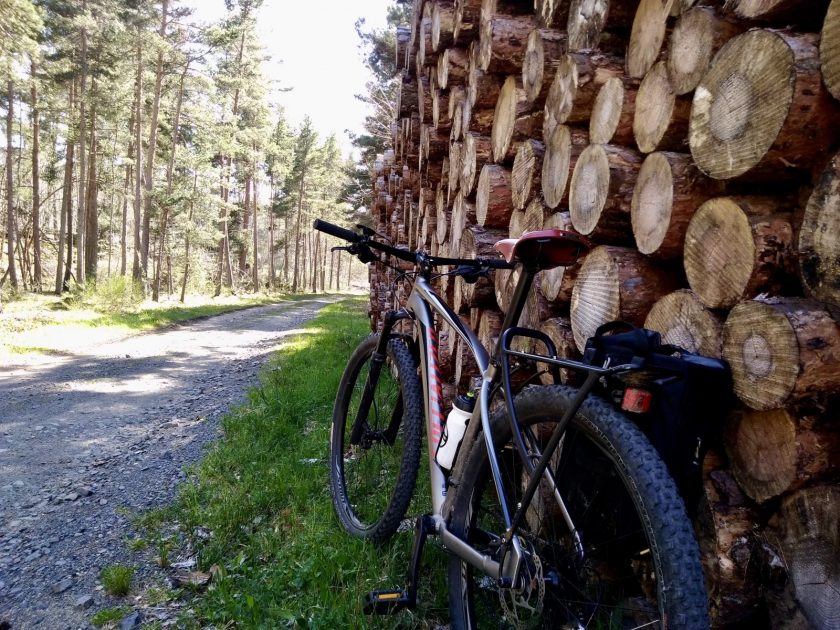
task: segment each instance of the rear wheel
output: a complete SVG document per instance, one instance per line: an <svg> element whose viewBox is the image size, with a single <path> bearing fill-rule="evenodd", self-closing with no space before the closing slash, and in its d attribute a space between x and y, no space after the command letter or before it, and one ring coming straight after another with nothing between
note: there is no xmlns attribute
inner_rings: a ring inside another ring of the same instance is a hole
<svg viewBox="0 0 840 630"><path fill-rule="evenodd" d="M331 432L330 465L331 490L335 509L343 528L352 535L377 542L387 539L395 532L409 505L416 480L419 463L423 403L416 363L403 340L393 339L387 343L387 354L376 382L370 407L366 417L358 418L360 405L379 338L373 335L360 344L350 359L341 380L334 408ZM360 430L357 442L351 445L351 433L356 422Z"/></svg>
<svg viewBox="0 0 840 630"><path fill-rule="evenodd" d="M518 536L526 555L520 580L514 588L499 588L496 582L452 555L449 568L451 628L478 628L709 628L707 603L698 547L680 497L657 453L635 425L602 400L590 396L573 419L549 465L575 528L576 537L569 529L547 480L541 483ZM504 527L483 441L478 441L471 450L449 528L484 553L496 555ZM531 442L542 450L560 417L570 404L574 391L563 386L528 388L517 399L517 411ZM511 445L508 417L504 409L492 419L506 496L515 507L529 480L516 449Z"/></svg>

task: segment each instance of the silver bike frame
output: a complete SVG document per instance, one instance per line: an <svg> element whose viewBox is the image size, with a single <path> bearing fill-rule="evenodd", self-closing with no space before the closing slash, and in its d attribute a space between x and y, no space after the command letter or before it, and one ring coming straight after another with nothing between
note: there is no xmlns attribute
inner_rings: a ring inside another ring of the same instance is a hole
<svg viewBox="0 0 840 630"><path fill-rule="evenodd" d="M465 341L475 360L482 378L479 400L462 442L455 465L475 439L479 419L484 434L500 504L506 506L490 425L489 401L496 374L488 353L476 336L432 289L427 279L418 275L407 301L407 306L417 324L418 343L420 347L421 373L424 385L427 438L433 513L436 531L444 545L457 556L495 578L515 578L523 554L517 537L512 539L510 553L506 556L503 569L495 560L479 552L447 530L444 511L448 494L447 481L444 471L437 463L435 455L443 430L444 421L441 382L438 367L438 340L434 320L434 312ZM509 514L506 519L509 526Z"/></svg>

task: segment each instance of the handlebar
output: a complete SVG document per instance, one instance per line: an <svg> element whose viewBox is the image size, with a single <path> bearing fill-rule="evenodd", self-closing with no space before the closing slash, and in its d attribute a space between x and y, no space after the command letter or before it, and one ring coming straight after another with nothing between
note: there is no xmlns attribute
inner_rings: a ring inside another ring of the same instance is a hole
<svg viewBox="0 0 840 630"><path fill-rule="evenodd" d="M503 269L515 269L515 263L509 263L501 259L487 259L483 258L467 259L449 258L430 256L423 253L398 248L373 240L369 237L316 218L313 224L313 228L354 244L350 249L351 253L360 254L360 258L366 262L362 249L367 248L375 249L405 261L420 265L424 263L430 266L464 266L476 269L482 268Z"/></svg>

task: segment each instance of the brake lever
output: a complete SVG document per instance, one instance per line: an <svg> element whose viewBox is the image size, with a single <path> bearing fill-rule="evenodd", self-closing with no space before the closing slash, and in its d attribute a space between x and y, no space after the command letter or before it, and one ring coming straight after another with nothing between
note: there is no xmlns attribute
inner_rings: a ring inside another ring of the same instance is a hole
<svg viewBox="0 0 840 630"><path fill-rule="evenodd" d="M350 252L351 250L352 249L348 246L334 246L336 247L332 247L330 251L332 252L339 251L346 251Z"/></svg>

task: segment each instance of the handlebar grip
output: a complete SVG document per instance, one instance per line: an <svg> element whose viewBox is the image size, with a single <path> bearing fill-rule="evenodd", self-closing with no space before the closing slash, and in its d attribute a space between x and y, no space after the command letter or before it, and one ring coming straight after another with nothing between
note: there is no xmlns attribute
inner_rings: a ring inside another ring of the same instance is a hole
<svg viewBox="0 0 840 630"><path fill-rule="evenodd" d="M361 240L361 236L355 232L316 218L313 223L313 228L317 230L355 244Z"/></svg>

